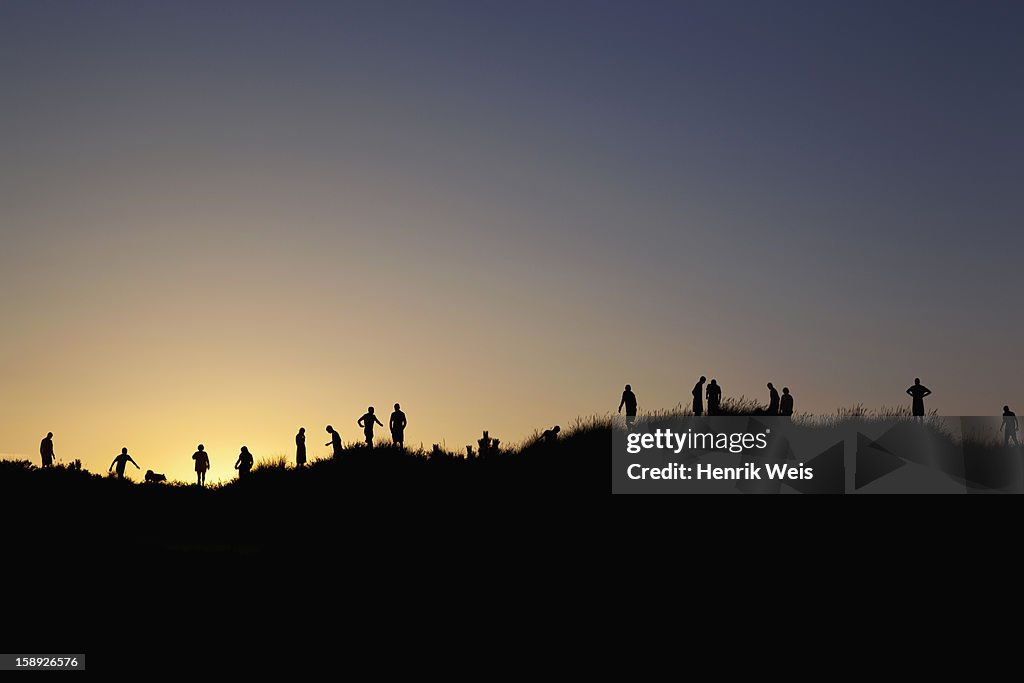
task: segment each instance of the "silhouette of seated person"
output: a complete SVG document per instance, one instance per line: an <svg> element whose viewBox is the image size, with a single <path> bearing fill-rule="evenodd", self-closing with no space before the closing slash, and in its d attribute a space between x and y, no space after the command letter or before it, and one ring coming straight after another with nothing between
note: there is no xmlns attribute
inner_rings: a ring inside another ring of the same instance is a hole
<svg viewBox="0 0 1024 683"><path fill-rule="evenodd" d="M631 432L637 413L637 399L631 388L631 385L626 384L618 408L618 413L622 412L624 406L626 410L626 422L627 430Z"/></svg>
<svg viewBox="0 0 1024 683"><path fill-rule="evenodd" d="M297 467L301 467L305 465L306 461L306 442L305 429L301 427L295 437L296 449L296 463Z"/></svg>
<svg viewBox="0 0 1024 683"><path fill-rule="evenodd" d="M140 469L136 462L129 456L127 448L123 448L120 454L115 457L108 469L108 472L116 466L117 479L123 479L127 463L130 462L138 469Z"/></svg>
<svg viewBox="0 0 1024 683"><path fill-rule="evenodd" d="M54 460L54 448L52 439L53 435L52 432L48 432L47 436L40 442L40 452L43 469L44 468L52 467Z"/></svg>
<svg viewBox="0 0 1024 683"><path fill-rule="evenodd" d="M703 412L704 383L707 381L705 376L701 376L698 382L694 386L692 390L693 404L693 412L694 416L701 416Z"/></svg>
<svg viewBox="0 0 1024 683"><path fill-rule="evenodd" d="M234 466L238 471L240 481L246 478L254 464L254 459L246 446L242 446L240 454Z"/></svg>
<svg viewBox="0 0 1024 683"><path fill-rule="evenodd" d="M921 417L925 416L924 398L928 396L932 393L928 388L921 384L920 378L915 378L913 385L907 389L906 393L912 397L912 416L917 417Z"/></svg>
<svg viewBox="0 0 1024 683"><path fill-rule="evenodd" d="M1014 412L1010 410L1009 406L1004 406L1003 415L1002 429L1004 436L1004 448L1008 446L1011 438L1016 446L1021 446L1018 438L1019 424L1016 416Z"/></svg>
<svg viewBox="0 0 1024 683"><path fill-rule="evenodd" d="M194 468L197 475L197 485L201 486L205 486L205 475L210 467L210 462L209 457L205 450L204 445L199 444L196 451L191 458L194 460Z"/></svg>
<svg viewBox="0 0 1024 683"><path fill-rule="evenodd" d="M407 419L405 414L400 408L400 404L396 403L389 420L389 427L392 437L393 442L400 448L404 448L404 431L407 424Z"/></svg>
<svg viewBox="0 0 1024 683"><path fill-rule="evenodd" d="M717 415L720 413L722 393L722 389L715 379L712 379L709 384L706 390L707 405L708 415Z"/></svg>
<svg viewBox="0 0 1024 683"><path fill-rule="evenodd" d="M782 396L781 396L779 409L782 416L792 417L794 410L794 400L788 387L784 387L782 391Z"/></svg>
<svg viewBox="0 0 1024 683"><path fill-rule="evenodd" d="M557 442L560 431L560 426L556 425L551 429L545 430L540 437L541 441L545 444L553 444Z"/></svg>
<svg viewBox="0 0 1024 683"><path fill-rule="evenodd" d="M358 425L363 428L365 441L369 448L373 449L374 425L384 426L374 414L374 409L371 405L366 412L358 421Z"/></svg>
<svg viewBox="0 0 1024 683"><path fill-rule="evenodd" d="M326 430L331 436L331 440L324 445L333 447L333 458L340 458L342 454L342 447L340 435L331 425L327 425Z"/></svg>
<svg viewBox="0 0 1024 683"><path fill-rule="evenodd" d="M780 396L778 392L771 382L766 385L770 393L770 397L768 406L765 411L765 415L772 416L778 415L780 406Z"/></svg>

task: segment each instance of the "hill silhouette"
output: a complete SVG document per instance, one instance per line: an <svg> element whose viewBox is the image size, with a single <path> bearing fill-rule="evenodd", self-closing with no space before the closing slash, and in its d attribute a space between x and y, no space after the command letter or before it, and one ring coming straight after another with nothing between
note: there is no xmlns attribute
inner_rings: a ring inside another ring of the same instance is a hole
<svg viewBox="0 0 1024 683"><path fill-rule="evenodd" d="M368 513L384 516L411 508L457 523L472 521L475 507L493 508L494 500L514 501L516 509L539 500L566 501L609 494L608 461L615 425L625 425L611 416L595 416L562 430L556 438L534 435L519 445L476 451L471 458L436 446L429 451L403 449L385 441L371 449L361 445L345 445L336 458L315 460L300 468L281 458L258 462L246 479L204 487L182 482L138 483L88 472L77 463L41 469L26 461L0 461L0 499L7 515L31 542L58 533L60 553L97 552L133 558L143 555L162 557L244 556L255 553L276 553L303 547L317 547L338 533L352 534ZM854 418L911 419L907 406L870 411L859 405L801 423L807 429L816 429ZM724 400L718 411L723 416L765 416L760 403L742 398ZM638 419L648 427L693 414L680 407L674 410L642 414ZM1003 451L995 443L983 445L985 452L997 455ZM37 550L43 557L54 550L43 541ZM918 429L938 431L923 422ZM950 477L963 474L947 467Z"/></svg>
<svg viewBox="0 0 1024 683"><path fill-rule="evenodd" d="M316 546L339 532L352 536L371 510L376 518L444 501L446 523L464 523L473 516L469 507L448 502L528 496L608 495L606 456L610 446L610 419L582 423L564 432L556 443L542 443L533 439L520 446L489 451L471 458L438 448L428 451L405 450L386 442L371 449L354 445L343 448L338 458L317 460L297 468L281 458L257 463L246 479L201 488L190 482L140 483L92 473L73 464L42 469L26 461L0 461L0 498L8 519L14 519L30 541L55 534L61 539L60 554L101 552L121 556L243 556L253 553L280 553L303 545ZM44 555L50 552L44 543L36 550Z"/></svg>
<svg viewBox="0 0 1024 683"><path fill-rule="evenodd" d="M653 530L717 510L707 498L645 497L609 497L608 463L613 437L626 423L604 415L562 429L553 443L536 439L474 459L449 451L405 451L384 442L371 450L349 445L336 460L318 460L298 469L282 458L257 463L247 479L203 488L190 483L135 483L89 472L74 464L42 469L24 461L0 461L0 511L8 525L13 574L9 600L26 635L50 633L55 610L63 610L58 630L72 635L90 632L98 618L117 624L148 624L148 629L125 631L143 647L152 647L156 634L179 632L188 621L225 617L240 625L272 622L283 633L304 627L314 638L323 619L344 621L355 604L363 614L379 614L384 593L428 615L446 613L445 597L471 588L500 586L509 608L538 594L538 583L564 590L563 576L583 576L620 545L624 558L646 543L675 548L683 541L679 532L653 538ZM879 477L902 443L924 436L931 445L916 463L912 452L900 473L921 465L946 482L973 480L979 488L1011 479L1024 486L1019 450L1006 450L993 441L973 444L969 460L933 422L913 423L909 409L854 406L825 417L797 417L797 429L817 430L859 418L893 419L901 426L864 452ZM725 415L757 418L761 404L742 400L726 401L720 407ZM692 413L677 409L638 416L647 429ZM712 524L697 544L734 542ZM735 506L721 518L734 522ZM124 597L129 586L136 597Z"/></svg>

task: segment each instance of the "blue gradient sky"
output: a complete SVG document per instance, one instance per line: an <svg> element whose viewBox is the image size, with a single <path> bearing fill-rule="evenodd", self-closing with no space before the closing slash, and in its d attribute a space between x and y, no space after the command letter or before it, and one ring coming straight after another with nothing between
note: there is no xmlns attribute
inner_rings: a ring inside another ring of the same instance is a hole
<svg viewBox="0 0 1024 683"><path fill-rule="evenodd" d="M187 2L0 2L0 235L0 322L0 452L33 454L46 431L97 468L127 444L170 473L186 477L195 442L211 443L231 462L244 442L259 456L288 452L296 426L306 425L312 445L328 421L355 440L355 420L371 402L384 414L399 400L410 414L410 441L463 447L484 427L512 442L537 429L615 408L623 383L632 382L644 410L684 402L698 374L717 377L729 395L763 396L765 381L792 387L800 411L827 412L854 403L897 404L916 375L936 392L930 405L947 414L991 414L1022 397L1020 279L1024 162L1024 5L1018 2Z"/></svg>

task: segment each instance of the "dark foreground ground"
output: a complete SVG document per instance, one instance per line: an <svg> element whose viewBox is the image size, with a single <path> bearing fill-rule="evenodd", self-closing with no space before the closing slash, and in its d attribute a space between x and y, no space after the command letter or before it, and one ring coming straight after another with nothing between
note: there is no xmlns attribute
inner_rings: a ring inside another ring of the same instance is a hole
<svg viewBox="0 0 1024 683"><path fill-rule="evenodd" d="M287 551L298 544L308 547L328 547L358 533L368 520L384 521L393 516L407 526L472 525L481 513L497 506L521 512L540 496L550 501L608 494L607 461L611 435L607 429L579 430L553 445L539 444L468 460L447 454L412 453L389 447L349 449L340 459L315 462L305 467L257 466L247 480L204 489L194 485L136 483L59 467L43 471L25 462L0 462L0 493L7 518L35 536L25 540L45 554L94 549L117 555L237 555Z"/></svg>
<svg viewBox="0 0 1024 683"><path fill-rule="evenodd" d="M878 568L877 556L904 572L914 557L941 547L961 551L966 528L973 545L999 551L982 533L1015 514L1017 496L973 496L952 515L939 506L965 497L875 498L828 496L798 503L799 496L610 497L608 470L612 431L601 425L571 431L555 445L537 445L473 461L407 454L384 447L301 469L270 467L255 471L249 481L205 490L193 486L132 484L80 471L35 469L22 463L0 462L0 517L3 521L2 555L3 649L7 652L91 652L90 668L125 671L253 669L265 663L326 673L351 670L355 659L373 653L375 672L441 657L447 670L467 666L466 650L488 652L507 667L511 652L565 650L568 637L599 625L642 631L646 624L628 616L640 608L672 604L688 613L733 586L771 586L766 592L743 588L744 601L732 614L778 612L779 586L795 578L823 609L841 610L834 584L852 585ZM926 466L960 482L962 458L944 460L937 445L929 462L909 462L896 472ZM984 524L968 519L968 506L986 515ZM816 576L830 586L817 591L806 582Z"/></svg>
<svg viewBox="0 0 1024 683"><path fill-rule="evenodd" d="M251 664L274 653L295 651L296 661L324 672L347 669L357 635L395 644L397 638L440 639L453 647L474 637L479 626L529 608L535 629L542 611L582 600L581 592L591 593L583 572L596 572L604 525L596 518L609 494L607 462L610 431L590 428L568 436L555 446L536 445L475 460L404 453L396 449L352 450L339 460L319 462L302 469L270 467L255 470L248 481L203 490L195 486L130 483L75 470L40 470L24 463L0 462L0 516L3 522L4 652L104 651L108 667L120 655L137 666L142 655L176 668L224 655L216 664L231 668L231 657Z"/></svg>

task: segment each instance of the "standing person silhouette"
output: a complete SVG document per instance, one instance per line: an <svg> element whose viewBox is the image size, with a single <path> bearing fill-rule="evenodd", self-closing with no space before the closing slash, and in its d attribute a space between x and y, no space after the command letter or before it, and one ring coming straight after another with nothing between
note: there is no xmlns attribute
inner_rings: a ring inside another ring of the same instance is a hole
<svg viewBox="0 0 1024 683"><path fill-rule="evenodd" d="M53 435L52 432L48 432L47 436L41 440L40 447L40 452L43 469L44 468L52 467L54 459L54 449L52 439Z"/></svg>
<svg viewBox="0 0 1024 683"><path fill-rule="evenodd" d="M342 454L342 447L340 435L331 425L327 425L326 431L331 434L331 441L330 441L324 445L332 446L333 450L333 458L340 458Z"/></svg>
<svg viewBox="0 0 1024 683"><path fill-rule="evenodd" d="M928 396L932 393L928 388L921 384L921 380L915 377L914 384L905 392L912 397L912 416L921 418L925 415L924 398Z"/></svg>
<svg viewBox="0 0 1024 683"><path fill-rule="evenodd" d="M374 424L384 426L374 414L374 409L371 405L366 412L358 421L358 425L363 428L365 441L369 449L373 449L373 435Z"/></svg>
<svg viewBox="0 0 1024 683"><path fill-rule="evenodd" d="M788 387L783 387L780 405L780 413L782 416L791 417L794 412L794 400Z"/></svg>
<svg viewBox="0 0 1024 683"><path fill-rule="evenodd" d="M1011 438L1015 445L1019 447L1020 443L1018 439L1017 433L1019 429L1019 424L1016 416L1014 412L1010 410L1009 406L1004 406L1003 415L1002 430L1004 434L1004 448L1008 446Z"/></svg>
<svg viewBox="0 0 1024 683"><path fill-rule="evenodd" d="M618 408L620 414L624 405L626 409L626 421L627 431L632 431L633 424L635 420L637 412L637 398L631 389L631 385L626 384Z"/></svg>
<svg viewBox="0 0 1024 683"><path fill-rule="evenodd" d="M404 448L404 430L407 424L407 419L405 414L400 408L400 404L396 403L394 406L394 411L391 415L389 421L389 426L391 433L393 442L400 448Z"/></svg>
<svg viewBox="0 0 1024 683"><path fill-rule="evenodd" d="M296 447L296 465L301 468L306 462L306 445L305 440L306 440L304 427L299 429L299 430L295 437Z"/></svg>
<svg viewBox="0 0 1024 683"><path fill-rule="evenodd" d="M115 457L108 469L108 472L116 466L117 479L123 479L127 462L131 462L138 469L140 469L136 462L129 456L127 448L123 448L120 454Z"/></svg>
<svg viewBox="0 0 1024 683"><path fill-rule="evenodd" d="M693 403L693 414L698 417L703 414L703 407L704 385L707 380L705 376L701 376L698 382L694 386L692 391Z"/></svg>
<svg viewBox="0 0 1024 683"><path fill-rule="evenodd" d="M765 412L766 415L773 416L778 415L780 404L780 397L778 392L770 381L767 385L770 393L770 397L769 404Z"/></svg>
<svg viewBox="0 0 1024 683"><path fill-rule="evenodd" d="M242 480L246 478L254 464L254 459L246 446L242 446L240 454L234 466L239 474L239 480Z"/></svg>
<svg viewBox="0 0 1024 683"><path fill-rule="evenodd" d="M210 466L209 456L205 451L203 444L199 444L197 450L192 457L195 462L194 466L197 476L197 485L201 486L205 486L205 475Z"/></svg>
<svg viewBox="0 0 1024 683"><path fill-rule="evenodd" d="M722 395L722 390L716 379L712 379L709 384L706 391L708 415L719 415Z"/></svg>

